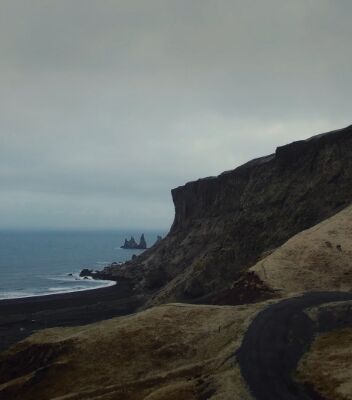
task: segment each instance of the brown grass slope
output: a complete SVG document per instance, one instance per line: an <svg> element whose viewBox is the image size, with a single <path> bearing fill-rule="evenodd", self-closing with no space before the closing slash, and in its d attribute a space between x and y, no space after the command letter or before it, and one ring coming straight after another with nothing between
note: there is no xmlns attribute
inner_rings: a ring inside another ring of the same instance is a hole
<svg viewBox="0 0 352 400"><path fill-rule="evenodd" d="M41 331L16 345L0 356L0 398L4 400L94 399L149 400L166 399L170 400L231 399L251 399L241 379L239 371L235 365L234 352L239 346L244 332L255 314L263 305L230 307L172 304L158 307L126 317L122 317L82 327L72 328L57 328Z"/></svg>
<svg viewBox="0 0 352 400"><path fill-rule="evenodd" d="M308 291L314 291L335 290L348 291L352 290L352 205L317 225L294 236L283 245L250 269L267 286L282 296Z"/></svg>
<svg viewBox="0 0 352 400"><path fill-rule="evenodd" d="M308 385L313 386L315 391L319 393L324 399L331 400L352 400L352 328L345 328L332 331L318 336L315 340L310 350L301 361L298 370L298 376L300 380Z"/></svg>
<svg viewBox="0 0 352 400"><path fill-rule="evenodd" d="M297 373L297 378L309 388L313 388L315 392L319 394L325 400L352 400L352 327L350 323L351 319L352 304L351 300L346 302L340 302L324 304L307 310L306 313L316 324L322 328L322 333L317 336L314 341L309 350L299 362ZM326 328L332 321L336 329L332 330Z"/></svg>

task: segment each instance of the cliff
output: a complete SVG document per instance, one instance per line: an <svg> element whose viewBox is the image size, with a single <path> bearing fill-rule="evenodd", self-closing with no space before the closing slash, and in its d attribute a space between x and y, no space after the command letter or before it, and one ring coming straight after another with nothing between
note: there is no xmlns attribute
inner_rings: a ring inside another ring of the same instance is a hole
<svg viewBox="0 0 352 400"><path fill-rule="evenodd" d="M240 285L248 286L247 270L265 255L277 248L294 235L328 218L352 203L352 126L277 148L275 154L253 160L231 171L225 172L218 176L198 180L172 190L172 196L175 207L175 218L168 236L131 262L118 269L110 268L103 272L116 280L122 277L132 281L136 291L149 295L148 305L172 301L196 301L215 303L220 302L239 303L243 301L233 293L226 299L227 293ZM271 296L272 292L258 281L254 281L255 293L249 295L251 301Z"/></svg>

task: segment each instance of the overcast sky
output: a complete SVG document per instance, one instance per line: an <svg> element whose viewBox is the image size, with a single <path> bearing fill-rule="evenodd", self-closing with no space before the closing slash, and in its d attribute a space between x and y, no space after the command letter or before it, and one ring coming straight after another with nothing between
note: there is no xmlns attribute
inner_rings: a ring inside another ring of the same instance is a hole
<svg viewBox="0 0 352 400"><path fill-rule="evenodd" d="M272 153L277 146L351 124L352 62L352 1L348 0L211 0L0 0L0 228L107 229L168 229L174 216L170 190L191 180L220 173L255 157Z"/></svg>

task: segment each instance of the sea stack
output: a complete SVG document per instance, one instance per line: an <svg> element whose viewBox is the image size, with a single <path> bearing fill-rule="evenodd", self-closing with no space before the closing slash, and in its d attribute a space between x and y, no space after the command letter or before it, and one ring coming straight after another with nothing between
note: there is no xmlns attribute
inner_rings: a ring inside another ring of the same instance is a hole
<svg viewBox="0 0 352 400"><path fill-rule="evenodd" d="M144 232L141 236L139 245L138 246L139 249L145 249L147 248L147 244L144 236Z"/></svg>
<svg viewBox="0 0 352 400"><path fill-rule="evenodd" d="M147 245L144 234L142 234L138 245L133 236L131 236L130 240L126 239L125 239L124 243L121 247L121 248L126 249L141 249L143 250L147 248Z"/></svg>

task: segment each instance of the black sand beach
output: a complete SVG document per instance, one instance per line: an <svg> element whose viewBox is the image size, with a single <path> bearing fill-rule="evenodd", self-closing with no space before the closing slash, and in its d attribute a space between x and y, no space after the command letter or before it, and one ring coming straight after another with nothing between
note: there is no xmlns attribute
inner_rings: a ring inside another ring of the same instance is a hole
<svg viewBox="0 0 352 400"><path fill-rule="evenodd" d="M99 321L118 316L125 315L134 311L141 303L141 299L136 296L134 296L128 284L120 281L117 285L98 289L62 294L4 300L0 300L0 351L4 350L13 344L23 339L38 330L53 327L57 327L82 325Z"/></svg>

